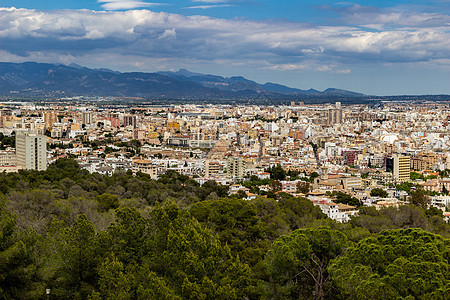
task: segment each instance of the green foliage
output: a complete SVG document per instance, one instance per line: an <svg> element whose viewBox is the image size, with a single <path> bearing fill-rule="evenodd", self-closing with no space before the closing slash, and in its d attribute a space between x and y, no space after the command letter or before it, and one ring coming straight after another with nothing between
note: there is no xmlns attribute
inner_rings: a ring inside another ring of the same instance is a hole
<svg viewBox="0 0 450 300"><path fill-rule="evenodd" d="M58 292L58 287L62 287L59 292L69 293L72 298L86 298L92 291L95 285L97 278L96 268L99 263L98 253L102 250L97 242L95 231L91 222L87 219L85 215L81 215L71 228L66 228L62 234L62 238L65 243L61 243L61 267L58 273L60 275L54 284L58 286L54 292Z"/></svg>
<svg viewBox="0 0 450 300"><path fill-rule="evenodd" d="M298 197L296 198L290 195L280 198L279 203L281 209L284 213L286 222L290 227L293 230L300 228L306 227L315 220L318 220L326 218L326 215L322 213L321 209L317 206L314 206L312 202L305 198Z"/></svg>
<svg viewBox="0 0 450 300"><path fill-rule="evenodd" d="M332 285L328 278L327 268L331 260L343 254L347 246L348 242L346 236L337 230L333 230L328 227L318 227L320 228L302 229L298 229L289 235L280 237L272 246L266 257L267 270L270 280L266 287L266 291L268 298L283 299L293 299L306 298L321 299L327 295L331 290Z"/></svg>
<svg viewBox="0 0 450 300"><path fill-rule="evenodd" d="M266 172L270 173L270 178L276 180L284 180L286 177L286 172L279 163L278 165L269 167L270 168L265 169L265 173Z"/></svg>
<svg viewBox="0 0 450 300"><path fill-rule="evenodd" d="M380 188L375 188L371 190L370 195L373 197L378 197L385 198L389 195L388 194L384 189Z"/></svg>
<svg viewBox="0 0 450 300"><path fill-rule="evenodd" d="M441 209L434 207L430 207L429 209L425 210L425 213L428 217L437 216L442 218L443 216L443 211Z"/></svg>
<svg viewBox="0 0 450 300"><path fill-rule="evenodd" d="M444 169L446 170L439 171L439 176L442 178L446 178L450 177L450 169Z"/></svg>
<svg viewBox="0 0 450 300"><path fill-rule="evenodd" d="M396 189L398 190L402 190L408 192L408 195L411 191L411 187L412 189L413 184L408 182L406 182L396 185Z"/></svg>
<svg viewBox="0 0 450 300"><path fill-rule="evenodd" d="M271 191L275 193L281 191L282 189L282 183L280 181L276 180L272 180L269 184L269 187Z"/></svg>
<svg viewBox="0 0 450 300"><path fill-rule="evenodd" d="M425 192L423 189L418 189L418 190L411 192L409 197L408 198L409 202L414 205L415 205L424 209L428 208L428 207L431 202L430 198Z"/></svg>
<svg viewBox="0 0 450 300"><path fill-rule="evenodd" d="M348 194L342 192L336 191L334 191L329 195L334 198L334 202L343 204L350 205L358 207L362 206L362 202L356 198L351 196Z"/></svg>
<svg viewBox="0 0 450 300"><path fill-rule="evenodd" d="M9 147L15 147L15 137L14 135L9 137L4 136L4 134L2 133L0 133L0 150L4 150Z"/></svg>
<svg viewBox="0 0 450 300"><path fill-rule="evenodd" d="M450 291L448 283L450 279L449 260L450 241L439 236L432 234L421 229L407 229L403 230L391 230L381 232L378 236L365 239L347 250L346 255L333 261L329 269L333 281L339 289L342 299L396 299L410 297L417 299L445 299Z"/></svg>
<svg viewBox="0 0 450 300"><path fill-rule="evenodd" d="M311 186L309 182L305 182L299 181L296 186L297 191L298 193L307 194L311 191Z"/></svg>
<svg viewBox="0 0 450 300"><path fill-rule="evenodd" d="M365 228L372 233L378 233L383 230L388 229L393 229L420 228L439 234L450 237L450 227L440 218L435 216L427 217L424 210L413 205L403 205L397 208L389 207L378 210L373 207L361 207L359 211L359 215L352 218L350 222L353 226L358 227Z"/></svg>
<svg viewBox="0 0 450 300"><path fill-rule="evenodd" d="M313 172L310 174L310 178L312 179L316 178L320 176L317 172Z"/></svg>
<svg viewBox="0 0 450 300"><path fill-rule="evenodd" d="M223 245L228 245L233 253L238 255L243 261L253 265L262 259L262 255L267 251L268 246L264 239L264 234L262 224L257 215L257 210L254 204L244 200L234 198L230 199L224 199L200 202L192 206L190 210L191 214L200 222L217 234L219 239Z"/></svg>
<svg viewBox="0 0 450 300"><path fill-rule="evenodd" d="M96 199L98 203L99 211L102 212L108 211L110 209L115 209L119 207L119 198L117 195L113 195L106 193L96 196Z"/></svg>
<svg viewBox="0 0 450 300"><path fill-rule="evenodd" d="M4 199L0 199L0 298L5 299L25 298L31 296L26 289L26 287L34 287L34 282L36 269L33 264L33 256L35 240L33 235L29 233L17 231L15 217L6 207Z"/></svg>
<svg viewBox="0 0 450 300"><path fill-rule="evenodd" d="M118 171L111 176L89 173L81 169L75 161L61 158L43 172L22 170L17 173L0 173L0 299L44 299L46 287L51 289L51 297L57 299L194 299L327 298L348 298L346 288L340 286L348 270L331 281L327 278L329 261L339 255L344 256L346 248L371 236L375 239L382 229L408 228L419 227L446 237L450 236L449 225L444 222L439 211L413 205L377 210L370 207L360 207L360 214L344 224L329 219L308 199L295 197L286 193L269 191L269 198L261 197L248 201L228 196L228 188L211 181L202 185L176 172L169 172L158 180L152 180L147 174ZM376 275L359 289L374 299L398 295L377 279L385 275ZM367 279L373 270L358 265L352 270ZM426 297L440 299L446 292L438 283L434 294L427 293ZM269 183L252 177L245 185L257 191L258 185ZM415 279L432 284L436 280L420 271ZM402 274L410 267L399 264L394 273ZM349 195L334 193L335 197L350 203ZM416 295L412 289L398 294L404 298ZM350 283L356 284L352 277L347 279Z"/></svg>
<svg viewBox="0 0 450 300"><path fill-rule="evenodd" d="M418 179L425 180L424 176L423 175L423 174L415 172L410 172L410 179L414 181Z"/></svg>

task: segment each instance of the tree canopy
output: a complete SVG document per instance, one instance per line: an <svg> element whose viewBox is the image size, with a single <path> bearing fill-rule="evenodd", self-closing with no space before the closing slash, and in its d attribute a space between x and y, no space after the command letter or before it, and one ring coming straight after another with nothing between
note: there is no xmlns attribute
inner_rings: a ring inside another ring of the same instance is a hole
<svg viewBox="0 0 450 300"><path fill-rule="evenodd" d="M228 187L212 181L200 185L189 177L171 171L154 181L147 174L119 171L110 176L85 172L72 159L59 159L45 171L21 171L17 173L0 173L0 299L44 299L46 289L51 289L51 298L60 299L334 299L413 299L444 299L448 294L449 224L445 223L439 210L426 208L418 202L396 208L376 209L372 207L359 207L359 214L346 223L338 223L330 219L308 199L281 192L269 196L246 200L228 194ZM352 204L352 197L343 193L333 193L337 201Z"/></svg>

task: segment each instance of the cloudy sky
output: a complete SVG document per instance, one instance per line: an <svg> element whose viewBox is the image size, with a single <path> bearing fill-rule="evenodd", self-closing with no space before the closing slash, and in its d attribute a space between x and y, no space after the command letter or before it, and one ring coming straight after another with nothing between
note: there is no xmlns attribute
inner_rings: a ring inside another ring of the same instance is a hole
<svg viewBox="0 0 450 300"><path fill-rule="evenodd" d="M136 71L151 72L184 68L190 71L228 76L241 75L261 83L270 81L302 89L314 88L321 90L332 87L377 95L422 94L450 94L450 0L413 1L393 0L346 2L322 0L313 1L299 0L160 0L154 2L143 0L2 0L0 11L0 61L20 62L27 61L76 64L94 68L104 67L120 71Z"/></svg>

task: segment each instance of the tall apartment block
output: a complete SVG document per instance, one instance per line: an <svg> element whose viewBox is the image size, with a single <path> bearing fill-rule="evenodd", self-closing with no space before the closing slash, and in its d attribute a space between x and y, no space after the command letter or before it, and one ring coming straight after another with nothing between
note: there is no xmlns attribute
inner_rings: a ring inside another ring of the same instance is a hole
<svg viewBox="0 0 450 300"><path fill-rule="evenodd" d="M342 123L343 119L343 115L342 111L341 104L340 102L336 102L335 108L332 108L328 110L327 118L327 122L329 125L334 124L338 124Z"/></svg>
<svg viewBox="0 0 450 300"><path fill-rule="evenodd" d="M125 116L124 117L124 125L125 127L130 126L134 127L132 128L137 128L137 123L136 116L134 115L127 115Z"/></svg>
<svg viewBox="0 0 450 300"><path fill-rule="evenodd" d="M43 117L44 115L44 120L46 128L50 130L52 127L55 122L56 124L58 120L57 115L57 113L55 112L44 112Z"/></svg>
<svg viewBox="0 0 450 300"><path fill-rule="evenodd" d="M386 163L386 171L388 171L392 172L395 179L396 180L400 182L405 182L409 180L410 176L411 160L409 156L406 156L395 154L391 158L387 158Z"/></svg>
<svg viewBox="0 0 450 300"><path fill-rule="evenodd" d="M19 133L16 137L16 161L17 165L30 170L37 170L39 171L47 169L46 144L46 136L33 134L29 133Z"/></svg>
<svg viewBox="0 0 450 300"><path fill-rule="evenodd" d="M242 158L234 157L229 157L228 160L228 164L227 169L228 167L228 173L231 178L243 178L245 174L245 164Z"/></svg>
<svg viewBox="0 0 450 300"><path fill-rule="evenodd" d="M93 123L93 116L92 112L82 112L82 124L89 125Z"/></svg>

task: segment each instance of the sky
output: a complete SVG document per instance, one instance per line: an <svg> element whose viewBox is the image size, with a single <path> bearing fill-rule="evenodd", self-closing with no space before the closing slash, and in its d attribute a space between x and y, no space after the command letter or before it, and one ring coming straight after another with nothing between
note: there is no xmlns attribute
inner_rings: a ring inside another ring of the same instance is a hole
<svg viewBox="0 0 450 300"><path fill-rule="evenodd" d="M339 88L374 95L450 94L450 0L409 1L391 0L347 2L322 0L313 1L297 0L158 0L154 2L142 0L2 0L0 10L0 62L21 62L28 61L69 64L73 63L92 68L105 68L125 72L131 71L146 72L186 69L195 72L225 76L242 76L260 83L272 82L302 89L313 89Z"/></svg>

